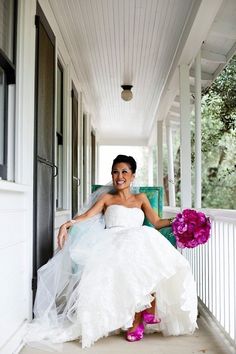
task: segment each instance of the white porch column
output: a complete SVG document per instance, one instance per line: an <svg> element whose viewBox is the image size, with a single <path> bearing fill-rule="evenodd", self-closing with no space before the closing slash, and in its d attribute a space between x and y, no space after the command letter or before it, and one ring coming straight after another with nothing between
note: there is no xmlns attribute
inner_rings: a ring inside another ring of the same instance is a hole
<svg viewBox="0 0 236 354"><path fill-rule="evenodd" d="M163 121L157 121L157 180L158 186L163 186Z"/></svg>
<svg viewBox="0 0 236 354"><path fill-rule="evenodd" d="M190 95L189 72L189 68L187 64L181 64L179 69L180 73L180 136L180 153L181 175L181 208L192 208L191 185L191 146L190 123Z"/></svg>
<svg viewBox="0 0 236 354"><path fill-rule="evenodd" d="M195 59L195 191L194 204L195 208L201 208L201 57L200 50L199 52Z"/></svg>
<svg viewBox="0 0 236 354"><path fill-rule="evenodd" d="M173 150L172 133L172 129L170 121L168 119L166 127L166 139L167 143L168 159L168 179L169 199L169 206L173 206L174 207L176 206L175 195L175 187L174 168Z"/></svg>

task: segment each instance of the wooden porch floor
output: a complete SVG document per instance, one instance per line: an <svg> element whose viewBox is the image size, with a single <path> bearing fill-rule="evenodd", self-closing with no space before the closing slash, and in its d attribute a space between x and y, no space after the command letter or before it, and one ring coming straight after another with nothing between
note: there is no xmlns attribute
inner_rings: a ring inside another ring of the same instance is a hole
<svg viewBox="0 0 236 354"><path fill-rule="evenodd" d="M116 335L99 340L94 346L88 349L82 349L80 343L77 341L67 343L63 345L63 354L83 354L87 353L92 354L169 354L199 354L203 353L208 354L228 354L235 353L235 351L229 347L218 329L211 327L202 316L198 320L199 329L195 331L194 336L164 337L160 334L154 334L146 335L142 341L134 343L129 343L125 341L122 335ZM21 350L20 354L45 354L49 351L43 351L26 346Z"/></svg>

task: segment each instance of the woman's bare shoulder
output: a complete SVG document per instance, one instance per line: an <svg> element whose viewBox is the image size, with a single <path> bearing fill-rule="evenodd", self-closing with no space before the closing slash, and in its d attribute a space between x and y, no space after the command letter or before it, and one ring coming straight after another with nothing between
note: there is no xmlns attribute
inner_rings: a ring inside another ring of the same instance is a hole
<svg viewBox="0 0 236 354"><path fill-rule="evenodd" d="M142 204L146 203L148 199L147 198L146 194L144 193L140 193L135 195L137 201L141 202L141 204Z"/></svg>
<svg viewBox="0 0 236 354"><path fill-rule="evenodd" d="M101 196L99 199L100 200L104 202L104 203L110 200L114 197L113 195L109 193L106 193L102 195Z"/></svg>
<svg viewBox="0 0 236 354"><path fill-rule="evenodd" d="M139 193L135 195L137 199L144 200L148 199L147 198L146 194L144 193Z"/></svg>

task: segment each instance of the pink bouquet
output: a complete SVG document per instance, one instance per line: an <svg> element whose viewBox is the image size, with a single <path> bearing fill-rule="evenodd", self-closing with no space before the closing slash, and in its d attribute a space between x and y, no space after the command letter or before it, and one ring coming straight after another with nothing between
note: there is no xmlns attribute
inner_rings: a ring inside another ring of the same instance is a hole
<svg viewBox="0 0 236 354"><path fill-rule="evenodd" d="M182 213L178 213L172 224L172 230L174 234L176 239L176 243L179 248L193 248L201 244L206 243L209 238L210 234L211 225L210 220L203 212L198 212L195 210L189 209L185 209Z"/></svg>

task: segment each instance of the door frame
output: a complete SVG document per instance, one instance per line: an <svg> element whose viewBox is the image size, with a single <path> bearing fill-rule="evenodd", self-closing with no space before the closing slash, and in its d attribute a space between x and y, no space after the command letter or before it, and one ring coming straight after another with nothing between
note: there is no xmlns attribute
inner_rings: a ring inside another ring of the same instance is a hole
<svg viewBox="0 0 236 354"><path fill-rule="evenodd" d="M46 31L48 36L54 47L54 63L56 56L56 50L55 52L56 41L55 36L38 1L37 2L36 9L35 24L36 28L35 35L36 36L35 43L36 52L35 59L35 85L34 100L35 104L34 117L34 159L33 174L34 178L33 185L33 263L32 280L33 302L35 298L37 286L37 244L38 240L37 233L37 211L38 206L37 189L38 185L37 170L38 158L37 160L38 144L38 91L39 59L37 54L39 53L39 23L41 23ZM54 162L55 156L55 91L55 71L54 69L53 78L53 89L54 93L53 114L53 137L54 139L52 143L52 157ZM55 208L55 203L54 178L52 181L52 209L54 214ZM54 221L54 217L52 216L51 224L52 226L52 245L51 250L53 253L53 243Z"/></svg>
<svg viewBox="0 0 236 354"><path fill-rule="evenodd" d="M80 104L79 100L80 96L77 89L76 88L73 81L71 83L71 213L73 218L79 211L80 207L80 189L81 185L80 170L80 150L79 152L80 144L80 111L79 106L80 108ZM75 215L73 215L73 177L74 179L73 172L73 131L72 133L73 127L73 98L75 97L77 101L77 211Z"/></svg>

